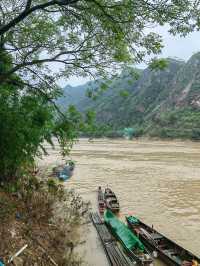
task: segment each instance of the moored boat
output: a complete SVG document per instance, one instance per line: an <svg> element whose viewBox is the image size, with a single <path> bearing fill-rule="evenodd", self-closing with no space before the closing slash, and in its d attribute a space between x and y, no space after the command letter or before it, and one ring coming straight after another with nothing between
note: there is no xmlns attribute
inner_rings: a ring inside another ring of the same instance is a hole
<svg viewBox="0 0 200 266"><path fill-rule="evenodd" d="M111 211L115 213L115 212L119 212L120 206L119 208L119 203L116 197L111 197L109 198L108 198L105 200L105 204L107 208L111 210Z"/></svg>
<svg viewBox="0 0 200 266"><path fill-rule="evenodd" d="M106 188L104 193L104 197L106 208L110 209L113 212L118 212L120 208L120 206L117 198L115 194L110 188Z"/></svg>
<svg viewBox="0 0 200 266"><path fill-rule="evenodd" d="M106 224L110 230L113 235L117 238L124 248L127 254L133 259L140 265L148 265L152 264L153 260L150 254L143 244L131 230L122 222L109 210L107 209L104 213L104 220Z"/></svg>
<svg viewBox="0 0 200 266"><path fill-rule="evenodd" d="M67 161L65 165L60 165L56 167L53 168L53 174L57 177L58 177L59 180L64 181L68 180L73 174L73 173L75 166L74 162L70 160L71 161Z"/></svg>
<svg viewBox="0 0 200 266"><path fill-rule="evenodd" d="M106 199L110 197L116 197L115 193L109 188L107 188L109 187L105 188L104 197Z"/></svg>
<svg viewBox="0 0 200 266"><path fill-rule="evenodd" d="M105 208L104 195L101 187L99 185L98 190L98 205L99 213L102 214L104 213Z"/></svg>
<svg viewBox="0 0 200 266"><path fill-rule="evenodd" d="M158 257L162 260L168 265L179 266L199 266L200 264L200 258L194 255L190 252L177 244L160 233L153 228L140 221L140 220L133 216L128 216L130 217L126 217L126 219L130 229L136 234L139 238L149 249L153 251L157 251Z"/></svg>

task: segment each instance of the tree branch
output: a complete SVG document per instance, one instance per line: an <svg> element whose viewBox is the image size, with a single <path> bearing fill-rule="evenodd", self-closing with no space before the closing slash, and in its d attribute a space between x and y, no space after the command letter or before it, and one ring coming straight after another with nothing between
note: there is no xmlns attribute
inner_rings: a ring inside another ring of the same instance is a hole
<svg viewBox="0 0 200 266"><path fill-rule="evenodd" d="M41 59L29 61L27 63L26 58L30 55L36 50L39 48L38 46L34 47L26 54L24 59L22 63L17 65L11 69L7 72L0 75L0 78L3 78L3 80L6 80L2 77L4 76L8 77L17 71L27 66L37 65L39 64L56 62L61 63L67 65L73 64L73 62L69 60L68 59L68 63L66 59L59 59L59 57L66 55L74 55L80 52L84 52L88 51L88 49L92 50L93 49L97 49L99 45L99 44L95 46L91 47L86 46L84 49L84 47L88 40L92 39L94 36L93 34L89 33L89 36L85 39L73 50L67 51L63 51L59 52L54 56L50 58Z"/></svg>
<svg viewBox="0 0 200 266"><path fill-rule="evenodd" d="M25 10L29 10L31 6L32 2L32 0L27 0L26 6Z"/></svg>
<svg viewBox="0 0 200 266"><path fill-rule="evenodd" d="M66 116L65 115L56 104L54 100L55 99L53 99L47 95L44 91L37 86L37 87L34 86L29 83L27 83L23 81L23 84L32 89L37 90L38 90L40 94L44 96L47 100L48 101L52 104L60 116L61 116L66 119ZM39 76L36 72L31 69L27 68L27 69L35 75L36 75L38 79L42 81L42 82L46 84L47 87L54 89L51 84L46 81L46 80Z"/></svg>
<svg viewBox="0 0 200 266"><path fill-rule="evenodd" d="M0 36L4 34L10 30L11 28L15 27L18 23L22 21L28 16L32 13L36 11L36 10L40 10L48 7L56 5L61 6L66 6L70 4L73 4L79 1L80 0L52 0L48 2L34 6L31 8L30 9L32 0L28 0L25 8L23 12L21 13L7 24L0 27Z"/></svg>

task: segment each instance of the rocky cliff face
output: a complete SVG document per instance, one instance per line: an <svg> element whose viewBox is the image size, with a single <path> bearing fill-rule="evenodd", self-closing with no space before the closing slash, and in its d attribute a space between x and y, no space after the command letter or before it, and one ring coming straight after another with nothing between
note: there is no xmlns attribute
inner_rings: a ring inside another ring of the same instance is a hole
<svg viewBox="0 0 200 266"><path fill-rule="evenodd" d="M83 111L92 108L96 111L98 123L108 124L115 128L121 128L125 126L144 127L144 132L151 133L158 129L165 128L168 130L192 130L200 128L200 52L190 58L187 63L173 59L168 59L168 67L162 71L153 71L148 68L143 71L135 70L124 70L118 78L110 81L108 90L104 92L94 101L84 96L79 97L77 93L71 96L71 98L76 97L76 106ZM137 73L139 77L137 80L133 73ZM67 93L72 93L72 90L67 89ZM86 92L87 83L83 88Z"/></svg>
<svg viewBox="0 0 200 266"><path fill-rule="evenodd" d="M188 62L181 67L174 79L172 83L173 88L166 100L165 103L166 104L172 108L189 107L200 108L200 53L197 53L190 58Z"/></svg>

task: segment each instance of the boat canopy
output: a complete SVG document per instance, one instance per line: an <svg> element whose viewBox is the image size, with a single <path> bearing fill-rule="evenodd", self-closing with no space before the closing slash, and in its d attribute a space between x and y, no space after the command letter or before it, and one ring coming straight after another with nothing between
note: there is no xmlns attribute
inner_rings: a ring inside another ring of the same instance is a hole
<svg viewBox="0 0 200 266"><path fill-rule="evenodd" d="M130 231L128 227L115 216L111 211L107 209L104 214L104 218L105 222L110 228L112 232L121 242L124 246L126 248L129 250L139 249L142 253L145 249L145 248L141 241Z"/></svg>

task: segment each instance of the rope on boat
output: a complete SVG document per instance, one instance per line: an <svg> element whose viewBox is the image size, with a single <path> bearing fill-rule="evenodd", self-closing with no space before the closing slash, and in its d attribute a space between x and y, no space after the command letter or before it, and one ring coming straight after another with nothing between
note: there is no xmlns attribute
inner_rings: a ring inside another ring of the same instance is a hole
<svg viewBox="0 0 200 266"><path fill-rule="evenodd" d="M93 223L98 233L105 251L110 263L110 265L115 266L127 266L136 265L136 263L135 262L130 260L122 251L117 244L117 242L113 237L109 231L105 224L97 213L91 213L90 216Z"/></svg>

